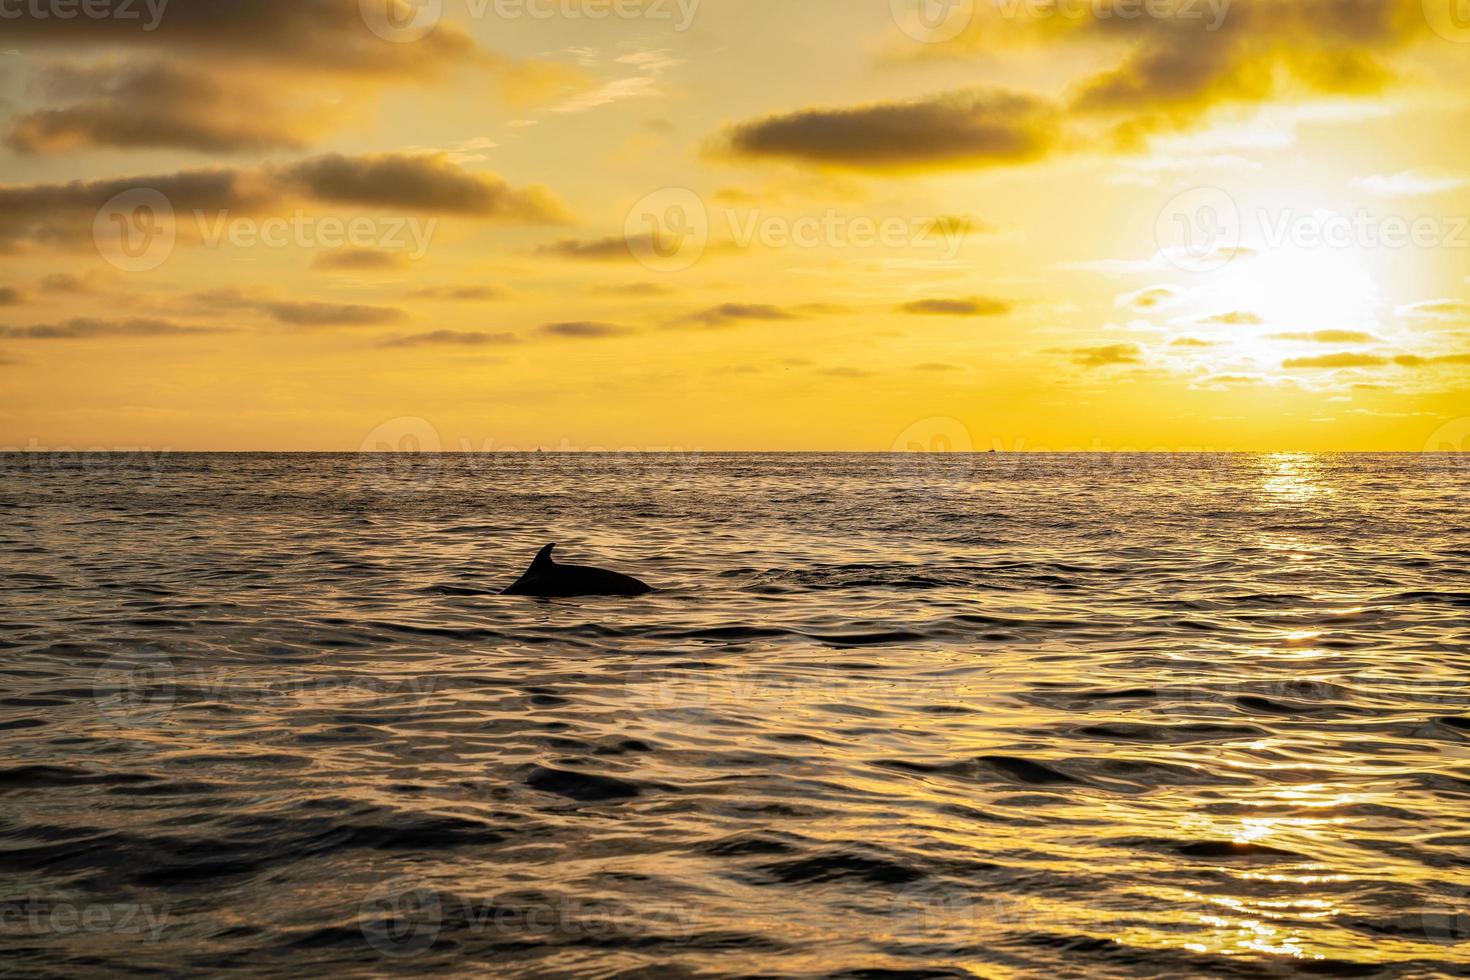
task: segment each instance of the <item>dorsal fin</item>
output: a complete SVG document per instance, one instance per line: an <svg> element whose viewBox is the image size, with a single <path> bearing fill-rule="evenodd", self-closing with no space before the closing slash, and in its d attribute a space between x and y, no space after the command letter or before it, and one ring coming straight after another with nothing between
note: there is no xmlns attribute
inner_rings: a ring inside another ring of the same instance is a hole
<svg viewBox="0 0 1470 980"><path fill-rule="evenodd" d="M555 543L551 543L542 548L535 557L530 567L530 571L536 571L551 567L554 563L551 557L552 550L556 547Z"/></svg>

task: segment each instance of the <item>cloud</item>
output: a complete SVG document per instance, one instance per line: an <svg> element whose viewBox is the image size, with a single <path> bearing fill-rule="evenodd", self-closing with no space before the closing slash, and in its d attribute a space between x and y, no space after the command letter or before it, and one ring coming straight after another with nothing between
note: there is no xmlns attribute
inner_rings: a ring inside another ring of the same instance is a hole
<svg viewBox="0 0 1470 980"><path fill-rule="evenodd" d="M465 67L490 76L489 90L516 107L551 103L590 89L596 83L577 67L556 61L520 60L482 50L468 33L449 21L438 22L426 37L399 37L396 29L426 5L416 0L131 0L111 6L145 14L142 18L41 15L37 4L20 5L12 17L0 18L0 48L10 39L29 54L72 58L94 54L106 60L82 67L71 61L40 65L32 85L49 104L13 118L8 143L20 153L55 153L91 147L135 148L164 147L210 153L305 147L376 99L387 85L440 83ZM157 9L156 31L142 27ZM458 152L460 160L483 159Z"/></svg>
<svg viewBox="0 0 1470 980"><path fill-rule="evenodd" d="M1294 368L1327 369L1383 366L1389 363L1388 358L1373 354L1353 352L1341 352L1332 354L1286 359L1281 366L1290 369Z"/></svg>
<svg viewBox="0 0 1470 980"><path fill-rule="evenodd" d="M392 348L406 348L428 346L469 346L469 347L518 344L521 339L510 333L463 332L447 330L439 330L431 332L393 338L383 341L380 346Z"/></svg>
<svg viewBox="0 0 1470 980"><path fill-rule="evenodd" d="M113 320L86 318L74 318L63 322L20 327L0 326L0 338L39 340L70 340L106 337L142 338L218 333L217 329L180 325L164 319L140 318Z"/></svg>
<svg viewBox="0 0 1470 980"><path fill-rule="evenodd" d="M1261 385L1267 382L1265 378L1259 375L1215 374L1200 379L1199 384L1222 387L1240 387Z"/></svg>
<svg viewBox="0 0 1470 980"><path fill-rule="evenodd" d="M1068 354L1075 364L1090 369L1114 365L1141 364L1141 350L1136 344L1128 343L1067 349L1054 352Z"/></svg>
<svg viewBox="0 0 1470 980"><path fill-rule="evenodd" d="M1038 160L1054 149L1058 137L1055 107L1039 97L996 90L963 90L902 102L875 103L849 108L812 108L738 124L724 135L726 150L748 158L786 159L824 166L877 171L898 171L972 167Z"/></svg>
<svg viewBox="0 0 1470 980"><path fill-rule="evenodd" d="M302 327L363 326L381 325L400 321L406 318L406 313L399 308L358 304L342 304L317 301L282 300L233 288L224 288L191 295L188 299L196 305L207 309L250 310L262 313L283 324Z"/></svg>
<svg viewBox="0 0 1470 980"><path fill-rule="evenodd" d="M629 240L622 236L612 236L604 238L589 240L565 239L540 247L535 251L538 255L588 261L609 261L632 260L634 256Z"/></svg>
<svg viewBox="0 0 1470 980"><path fill-rule="evenodd" d="M505 64L499 72L498 89L501 99L511 108L522 109L551 105L595 88L597 83L584 71L575 65L533 59ZM535 124L534 120L524 120L507 124L515 128Z"/></svg>
<svg viewBox="0 0 1470 980"><path fill-rule="evenodd" d="M905 57L930 59L972 57L984 60L986 70L1007 64L1018 48L1039 47L1049 63L1086 66L1064 104L1071 145L1131 150L1157 133L1211 123L1228 112L1274 102L1302 104L1324 96L1344 101L1378 94L1399 79L1393 58L1419 39L1432 39L1427 11L1444 8L1446 0L1204 0L1199 2L1129 3L974 3L975 17L960 35L944 42L904 46Z"/></svg>
<svg viewBox="0 0 1470 980"><path fill-rule="evenodd" d="M966 298L935 298L913 301L902 304L896 308L897 312L915 315L945 316L986 317L1001 316L1010 313L1015 305L1012 301L989 297L970 297Z"/></svg>
<svg viewBox="0 0 1470 980"><path fill-rule="evenodd" d="M1217 346L1216 342L1192 337L1178 337L1170 342L1170 346L1184 348L1208 348Z"/></svg>
<svg viewBox="0 0 1470 980"><path fill-rule="evenodd" d="M945 215L923 222L922 230L925 235L946 239L964 236L993 234L998 230L992 224L962 215Z"/></svg>
<svg viewBox="0 0 1470 980"><path fill-rule="evenodd" d="M28 240L56 244L91 243L94 219L111 198L130 190L147 189L163 194L177 215L230 213L235 216L283 212L302 202L377 210L452 216L471 220L539 224L561 223L566 212L544 187L513 188L494 174L473 173L455 165L444 155L379 154L354 157L331 154L249 170L221 168L54 184L0 185L0 243ZM180 230L192 229L194 222L179 220Z"/></svg>
<svg viewBox="0 0 1470 980"><path fill-rule="evenodd" d="M21 305L26 301L26 297L24 293L15 287L0 287L0 306L6 306Z"/></svg>
<svg viewBox="0 0 1470 980"><path fill-rule="evenodd" d="M42 292L57 294L80 294L87 293L92 291L90 283L82 277L66 273L51 273L42 277L39 284Z"/></svg>
<svg viewBox="0 0 1470 980"><path fill-rule="evenodd" d="M1194 322L1204 325L1235 326L1252 326L1264 324L1264 319L1257 314L1244 311L1231 311L1200 318Z"/></svg>
<svg viewBox="0 0 1470 980"><path fill-rule="evenodd" d="M552 111L560 113L579 113L629 99L653 97L664 94L659 87L659 80L668 69L681 64L680 60L669 57L662 51L648 51L627 54L615 59L615 63L636 69L637 74L611 81L590 90L578 93L552 107Z"/></svg>
<svg viewBox="0 0 1470 980"><path fill-rule="evenodd" d="M1397 307L1395 313L1402 317L1446 320L1470 319L1470 302L1454 299L1435 299Z"/></svg>
<svg viewBox="0 0 1470 980"><path fill-rule="evenodd" d="M504 299L509 295L508 291L494 286L438 286L419 289L408 294L408 298L470 302Z"/></svg>
<svg viewBox="0 0 1470 980"><path fill-rule="evenodd" d="M1270 334L1269 339L1288 341L1319 343L1365 343L1376 342L1379 338L1367 332L1336 329L1329 329L1307 332L1293 332Z"/></svg>
<svg viewBox="0 0 1470 980"><path fill-rule="evenodd" d="M1181 291L1175 287L1164 285L1156 285L1118 296L1115 301L1117 306L1141 311L1160 308L1169 305L1181 295Z"/></svg>
<svg viewBox="0 0 1470 980"><path fill-rule="evenodd" d="M601 284L588 287L588 292L603 295L631 297L651 297L669 295L675 292L674 288L665 284L650 282L637 282L633 283Z"/></svg>
<svg viewBox="0 0 1470 980"><path fill-rule="evenodd" d="M53 154L88 148L130 149L160 147L215 153L304 148L322 133L329 116L325 106L299 107L285 104L275 91L246 76L233 77L210 68L160 64L124 65L106 64L93 66L53 65L40 70L35 85L51 99L69 101L73 104L43 108L14 116L5 139L6 146L22 154Z"/></svg>
<svg viewBox="0 0 1470 980"><path fill-rule="evenodd" d="M324 253L316 257L312 264L312 269L327 271L344 270L361 271L401 269L408 264L408 257L403 252L371 249L346 248Z"/></svg>
<svg viewBox="0 0 1470 980"><path fill-rule="evenodd" d="M516 191L494 174L472 173L453 163L445 153L414 155L387 153L351 157L334 153L267 170L310 199L326 203L338 203L418 213L447 214L526 223L558 223L567 219L565 210L545 188L534 186Z"/></svg>
<svg viewBox="0 0 1470 980"><path fill-rule="evenodd" d="M573 339L593 339L608 338L626 335L633 332L631 328L609 323L581 321L544 324L540 329L541 333L552 336Z"/></svg>
<svg viewBox="0 0 1470 980"><path fill-rule="evenodd" d="M1124 46L1123 59L1082 82L1071 105L1074 115L1097 114L1119 120L1114 134L1125 144L1156 130L1188 128L1217 106L1257 104L1309 94L1355 96L1378 93L1395 78L1385 55L1428 33L1418 0L1297 0L1234 0L1218 18L1198 15L1200 5L1175 5L1173 15L1124 19L1111 16L1110 8L1098 5L1074 24L1056 24L1056 29L1106 48Z"/></svg>
<svg viewBox="0 0 1470 980"><path fill-rule="evenodd" d="M724 326L740 321L779 321L797 319L796 315L789 311L773 305L761 304L724 303L680 318L676 323L699 325L713 327Z"/></svg>
<svg viewBox="0 0 1470 980"><path fill-rule="evenodd" d="M1424 356L1409 354L1404 354L1394 357L1394 363L1406 367L1420 367L1444 364L1470 364L1470 353L1459 353L1446 355Z"/></svg>
<svg viewBox="0 0 1470 980"><path fill-rule="evenodd" d="M489 61L469 35L451 23L441 23L425 37L410 43L397 43L374 32L369 25L405 24L413 20L412 0L292 0L190 0L186 3L139 3L113 5L118 13L129 8L137 17L57 17L40 4L17 5L16 16L0 20L0 42L34 51L56 49L107 51L130 48L171 57L192 57L213 62L285 67L301 71L426 78L440 75L455 65Z"/></svg>
<svg viewBox="0 0 1470 980"><path fill-rule="evenodd" d="M1424 196L1461 188L1470 182L1470 177L1462 173L1424 169L1412 169L1389 175L1380 174L1352 180L1352 186L1376 195L1395 197Z"/></svg>
<svg viewBox="0 0 1470 980"><path fill-rule="evenodd" d="M323 326L364 326L384 324L402 320L407 315L401 310L389 307L354 304L338 304L315 301L271 301L260 304L259 308L278 321L289 325L310 327Z"/></svg>

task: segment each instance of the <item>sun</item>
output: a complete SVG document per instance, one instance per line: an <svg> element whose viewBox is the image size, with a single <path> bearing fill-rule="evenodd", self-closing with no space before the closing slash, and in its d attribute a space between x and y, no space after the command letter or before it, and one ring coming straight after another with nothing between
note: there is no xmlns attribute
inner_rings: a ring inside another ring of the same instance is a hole
<svg viewBox="0 0 1470 980"><path fill-rule="evenodd" d="M1226 271L1221 291L1233 298L1238 309L1260 317L1262 330L1294 332L1343 329L1362 330L1371 327L1384 301L1373 254L1360 247L1320 248L1286 245L1233 261Z"/></svg>

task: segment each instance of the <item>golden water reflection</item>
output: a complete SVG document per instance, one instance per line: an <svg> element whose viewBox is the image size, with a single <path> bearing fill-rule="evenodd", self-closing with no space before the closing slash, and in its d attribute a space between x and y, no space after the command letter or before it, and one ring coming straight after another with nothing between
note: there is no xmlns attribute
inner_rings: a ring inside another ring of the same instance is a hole
<svg viewBox="0 0 1470 980"><path fill-rule="evenodd" d="M1262 490L1267 498L1284 505L1304 503L1335 495L1336 490L1323 479L1324 465L1321 457L1302 453L1277 453L1262 458L1263 477Z"/></svg>

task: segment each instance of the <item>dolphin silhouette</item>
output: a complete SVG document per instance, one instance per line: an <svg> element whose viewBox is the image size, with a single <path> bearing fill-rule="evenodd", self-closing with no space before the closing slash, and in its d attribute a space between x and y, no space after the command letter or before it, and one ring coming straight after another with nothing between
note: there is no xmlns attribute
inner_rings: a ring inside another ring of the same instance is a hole
<svg viewBox="0 0 1470 980"><path fill-rule="evenodd" d="M632 577L608 570L585 566L560 564L552 561L551 552L557 546L553 543L547 545L539 551L526 572L514 583L502 591L501 595L517 595L541 597L608 596L629 596L640 595L653 591L652 587Z"/></svg>

